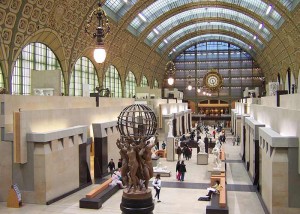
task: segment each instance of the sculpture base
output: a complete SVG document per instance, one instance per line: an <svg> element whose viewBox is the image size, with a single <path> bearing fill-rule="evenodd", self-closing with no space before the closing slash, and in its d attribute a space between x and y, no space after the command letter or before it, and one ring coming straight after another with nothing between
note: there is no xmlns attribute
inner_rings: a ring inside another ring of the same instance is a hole
<svg viewBox="0 0 300 214"><path fill-rule="evenodd" d="M136 192L133 192L133 190L128 191L126 188L123 192L122 201L120 205L120 208L122 212L122 214L153 214L154 206L153 200L152 197L151 189L147 189L146 191L141 191L137 190Z"/></svg>
<svg viewBox="0 0 300 214"><path fill-rule="evenodd" d="M208 154L206 153L198 153L197 156L197 164L200 165L207 165L208 163Z"/></svg>

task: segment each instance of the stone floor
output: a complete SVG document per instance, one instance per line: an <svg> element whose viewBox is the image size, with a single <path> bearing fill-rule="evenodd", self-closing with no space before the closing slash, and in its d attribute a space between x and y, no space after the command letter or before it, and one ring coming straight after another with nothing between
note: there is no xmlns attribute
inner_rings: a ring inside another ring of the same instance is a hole
<svg viewBox="0 0 300 214"><path fill-rule="evenodd" d="M175 171L176 161L170 162L165 159L160 159L161 164L171 170L172 177L162 177L161 202L155 204L154 214L204 214L206 207L210 202L198 201L198 197L206 195L207 191L206 189L209 185L210 181L210 173L207 172L207 165L197 165L196 155L196 151L194 148L192 159L185 161L187 170L184 183L177 181L175 177ZM240 157L240 146L232 146L230 132L226 132L227 137L226 144L223 145L226 153L227 175L227 199L230 214L262 214L266 213L263 208L254 187L251 184L248 174ZM79 199L97 185L92 185L86 188L50 205L44 205L26 204L21 208L7 208L5 203L0 203L0 213L25 214L43 214L66 213L64 214L87 213L120 214L121 212L119 207L122 195L122 191L118 192L107 201L103 205L99 210L79 209ZM212 156L209 156L209 162L212 162Z"/></svg>

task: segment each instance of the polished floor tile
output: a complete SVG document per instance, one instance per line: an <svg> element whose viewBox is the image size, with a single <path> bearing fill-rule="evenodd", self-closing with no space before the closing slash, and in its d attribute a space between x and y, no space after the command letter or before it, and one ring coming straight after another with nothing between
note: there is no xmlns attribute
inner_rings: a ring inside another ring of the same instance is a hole
<svg viewBox="0 0 300 214"><path fill-rule="evenodd" d="M177 181L175 175L175 168L177 161L168 161L162 158L160 160L161 164L171 170L172 177L162 177L161 203L155 203L154 214L206 214L206 207L211 202L197 201L198 198L207 194L207 188L210 182L210 174L207 170L207 165L197 165L196 154L196 149L193 149L193 154L192 159L185 161L187 170L185 182ZM240 146L233 146L231 142L232 138L227 130L227 143L223 145L226 155L227 172L226 173L228 205L230 214L263 214L265 213L260 202L246 170L240 156ZM79 213L88 214L92 213L111 214L120 214L120 204L122 196L122 190L119 191L103 204L103 207L98 210L79 209L79 200L97 184L94 184L65 198L50 205L40 205L26 204L21 208L7 208L5 203L0 203L0 213L7 214L54 214L58 213L69 214L75 214ZM212 155L209 155L209 162L213 161Z"/></svg>

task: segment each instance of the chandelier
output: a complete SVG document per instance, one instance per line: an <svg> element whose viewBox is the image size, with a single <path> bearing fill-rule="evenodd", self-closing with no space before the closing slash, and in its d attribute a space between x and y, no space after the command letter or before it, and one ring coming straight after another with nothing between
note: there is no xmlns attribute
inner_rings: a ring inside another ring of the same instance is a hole
<svg viewBox="0 0 300 214"><path fill-rule="evenodd" d="M165 73L168 78L167 81L169 85L173 85L174 83L174 76L176 68L175 67L175 63L174 65L173 61L168 61L170 62L167 62L165 69Z"/></svg>
<svg viewBox="0 0 300 214"><path fill-rule="evenodd" d="M98 7L91 12L87 19L85 29L85 33L89 34L94 40L96 37L96 47L94 51L94 58L97 63L103 63L105 60L106 56L106 52L104 48L104 39L109 32L110 32L110 28L107 16L104 10L103 10L101 1L98 2ZM97 31L93 33L89 31L91 24L93 16L96 16L98 23L96 30Z"/></svg>

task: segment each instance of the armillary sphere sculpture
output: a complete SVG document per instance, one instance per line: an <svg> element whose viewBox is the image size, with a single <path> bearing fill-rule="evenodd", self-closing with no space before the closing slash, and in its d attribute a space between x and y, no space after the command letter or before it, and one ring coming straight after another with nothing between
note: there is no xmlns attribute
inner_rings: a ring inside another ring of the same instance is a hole
<svg viewBox="0 0 300 214"><path fill-rule="evenodd" d="M151 189L148 189L148 182L153 176L153 169L151 156L152 154L151 150L156 142L155 137L157 126L157 122L155 114L147 105L135 104L127 107L121 112L118 118L118 127L121 137L116 143L118 148L120 149L120 153L122 160L121 174L123 180L127 187L123 192L121 207L122 213L137 213L143 210L143 213L152 213L154 206L152 199ZM134 207L131 206L135 204Z"/></svg>

